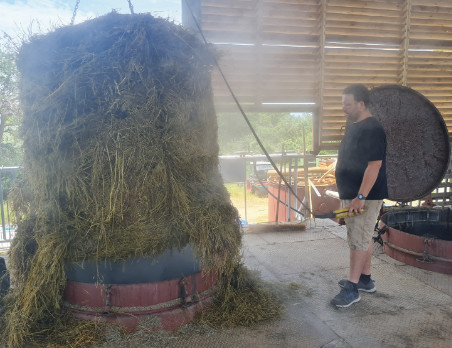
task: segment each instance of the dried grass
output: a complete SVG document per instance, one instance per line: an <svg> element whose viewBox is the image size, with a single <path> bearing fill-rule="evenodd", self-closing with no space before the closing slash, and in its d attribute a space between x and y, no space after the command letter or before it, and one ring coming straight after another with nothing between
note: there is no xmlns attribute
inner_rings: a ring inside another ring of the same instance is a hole
<svg viewBox="0 0 452 348"><path fill-rule="evenodd" d="M149 15L121 15L112 13L76 26L64 27L44 36L35 37L21 49L17 66L22 74L21 97L24 114L22 129L25 157L25 179L14 192L15 206L21 217L11 251L11 272L15 283L14 290L6 298L3 339L11 347L39 344L52 346L54 342L70 342L73 347L90 345L99 338L98 326L69 320L61 309L66 265L72 262L107 259L113 261L123 261L131 257L154 256L174 247L182 249L188 242L194 246L196 257L201 258L204 271L214 270L224 275L220 293L226 306L230 303L237 308L237 302L230 302L230 279L240 261L241 238L237 211L231 204L218 170L217 126L210 85L210 70L212 66L212 52L194 36L181 27ZM260 302L258 293L252 292L250 299L240 298L250 304ZM252 312L250 320L239 320L246 323L262 319Z"/></svg>

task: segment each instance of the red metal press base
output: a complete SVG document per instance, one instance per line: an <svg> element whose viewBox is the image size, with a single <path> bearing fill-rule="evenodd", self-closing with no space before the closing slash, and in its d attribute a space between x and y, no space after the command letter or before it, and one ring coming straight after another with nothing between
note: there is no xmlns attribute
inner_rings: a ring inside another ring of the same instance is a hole
<svg viewBox="0 0 452 348"><path fill-rule="evenodd" d="M137 328L141 320L146 320L147 325L153 325L149 328L155 330L174 331L184 325L189 324L197 313L210 305L212 301L212 297L211 297L185 308L177 308L163 312L154 314L126 314L109 312L109 314L105 314L82 311L70 308L69 309L77 319L88 320L117 325L123 328L125 332L130 333L134 332ZM150 318L156 319L150 321Z"/></svg>
<svg viewBox="0 0 452 348"><path fill-rule="evenodd" d="M431 271L447 274L452 274L452 241L447 241L436 239L430 239L406 233L391 227L386 227L386 233L382 234L385 245L384 250L386 254L392 258L412 266ZM428 253L424 255L427 246Z"/></svg>
<svg viewBox="0 0 452 348"><path fill-rule="evenodd" d="M212 274L203 276L201 272L182 278L158 282L139 284L96 284L68 281L64 293L65 307L73 313L76 318L110 323L122 326L126 332L132 332L136 330L140 320L145 319L147 324L152 325L155 330L163 330L172 331L192 321L194 316L197 312L210 305L212 301L212 297L216 291L217 276Z"/></svg>

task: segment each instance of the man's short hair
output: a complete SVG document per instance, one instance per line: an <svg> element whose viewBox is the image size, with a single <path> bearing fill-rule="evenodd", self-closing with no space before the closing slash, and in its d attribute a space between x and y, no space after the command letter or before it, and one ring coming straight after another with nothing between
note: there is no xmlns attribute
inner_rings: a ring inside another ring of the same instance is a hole
<svg viewBox="0 0 452 348"><path fill-rule="evenodd" d="M343 95L348 94L350 94L354 96L354 100L357 102L363 101L365 106L367 107L369 102L369 91L367 87L365 85L361 84L352 84L345 88L343 92Z"/></svg>

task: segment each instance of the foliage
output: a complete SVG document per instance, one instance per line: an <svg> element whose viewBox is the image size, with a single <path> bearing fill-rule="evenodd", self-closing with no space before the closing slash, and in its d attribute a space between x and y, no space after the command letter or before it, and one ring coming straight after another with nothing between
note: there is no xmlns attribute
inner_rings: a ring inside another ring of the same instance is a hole
<svg viewBox="0 0 452 348"><path fill-rule="evenodd" d="M298 152L303 152L303 129L304 127L306 147L307 151L312 151L312 114L268 113L251 113L247 115L258 136L269 153L282 151L283 145L285 150L294 150ZM240 113L224 113L218 115L218 139L220 147L220 153L224 155L229 155L241 151L250 151L256 153L262 153L262 151L248 126Z"/></svg>
<svg viewBox="0 0 452 348"><path fill-rule="evenodd" d="M0 155L0 165L7 166L20 165L22 161L22 156L21 143L18 136L18 127L21 121L21 112L19 104L19 80L17 68L15 62L15 52L9 45L7 39L0 39Z"/></svg>

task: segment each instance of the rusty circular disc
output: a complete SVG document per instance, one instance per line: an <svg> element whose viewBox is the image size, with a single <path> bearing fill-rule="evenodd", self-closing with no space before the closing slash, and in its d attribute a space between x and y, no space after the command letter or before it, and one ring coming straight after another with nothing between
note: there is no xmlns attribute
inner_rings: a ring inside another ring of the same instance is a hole
<svg viewBox="0 0 452 348"><path fill-rule="evenodd" d="M405 202L423 198L433 191L440 183L448 169L450 152L449 135L444 121L439 111L428 99L418 92L412 89L398 85L385 85L371 90L369 107L374 117L378 119L385 130L387 138L387 174L389 199L394 201Z"/></svg>

